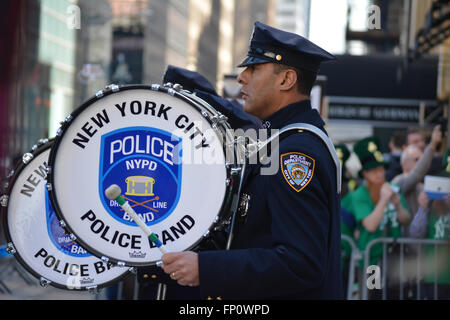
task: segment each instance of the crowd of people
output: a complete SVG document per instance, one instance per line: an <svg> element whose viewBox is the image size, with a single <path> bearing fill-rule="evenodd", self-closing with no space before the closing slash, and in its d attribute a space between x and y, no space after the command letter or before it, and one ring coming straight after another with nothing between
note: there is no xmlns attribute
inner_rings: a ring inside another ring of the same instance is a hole
<svg viewBox="0 0 450 320"><path fill-rule="evenodd" d="M445 143L447 134L438 124L427 137L419 129L411 129L394 133L389 143L391 153L382 155L379 139L375 137L368 137L356 142L352 150L362 164L357 178L351 177L345 165L351 154L346 145L335 145L336 149L343 165L343 188L341 204L341 233L351 238L361 252L365 251L371 241L380 238L402 238L444 240L450 240L450 194L443 192L438 196L427 191L424 181L426 176L450 177L450 149L443 153L441 145ZM450 299L450 246L439 245L435 251L434 245L420 245L412 244L400 246L394 241L386 249L387 270L380 270L386 273L386 288L370 290L369 298L380 299L382 290L386 290L388 299L399 298L401 287L404 298L417 298L418 283L421 287L419 299ZM345 283L348 283L349 263L352 249L347 240L342 240L342 267ZM368 265L378 265L382 268L383 246L380 242L370 247L370 251ZM356 282L361 281L364 262L362 258L357 265L358 270ZM399 268L399 261L401 254L403 261L403 269ZM423 267L417 275L416 264ZM402 286L398 285L402 278ZM360 287L366 284L360 283Z"/></svg>

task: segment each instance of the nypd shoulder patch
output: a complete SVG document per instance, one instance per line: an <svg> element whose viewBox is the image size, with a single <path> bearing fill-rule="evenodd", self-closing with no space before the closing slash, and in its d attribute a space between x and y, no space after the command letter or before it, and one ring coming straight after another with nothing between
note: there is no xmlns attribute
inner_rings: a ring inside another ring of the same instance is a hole
<svg viewBox="0 0 450 320"><path fill-rule="evenodd" d="M299 192L305 188L309 183L312 179L314 173L315 163L314 159L304 154L297 152L290 152L281 155L280 158L281 169L285 179L288 183L295 191Z"/></svg>

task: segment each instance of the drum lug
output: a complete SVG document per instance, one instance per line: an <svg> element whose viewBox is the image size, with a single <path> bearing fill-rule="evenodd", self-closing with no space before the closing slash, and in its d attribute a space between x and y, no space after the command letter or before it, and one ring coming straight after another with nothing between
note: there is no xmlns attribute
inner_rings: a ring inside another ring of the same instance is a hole
<svg viewBox="0 0 450 320"><path fill-rule="evenodd" d="M119 91L119 86L116 84L111 84L105 87L106 92L107 91L112 90L110 91L115 92Z"/></svg>
<svg viewBox="0 0 450 320"><path fill-rule="evenodd" d="M46 287L51 283L51 281L43 277L41 277L40 280L40 285L45 288Z"/></svg>
<svg viewBox="0 0 450 320"><path fill-rule="evenodd" d="M125 262L119 261L117 262L117 266L121 268L125 267Z"/></svg>
<svg viewBox="0 0 450 320"><path fill-rule="evenodd" d="M7 176L6 178L9 179L14 175L15 171L13 170L11 170Z"/></svg>
<svg viewBox="0 0 450 320"><path fill-rule="evenodd" d="M60 136L63 131L62 128L58 128L56 134L58 136Z"/></svg>
<svg viewBox="0 0 450 320"><path fill-rule="evenodd" d="M66 228L67 225L66 225L65 221L61 220L60 219L59 224L62 228Z"/></svg>
<svg viewBox="0 0 450 320"><path fill-rule="evenodd" d="M152 90L155 91L159 91L159 90L161 86L158 84L152 84L151 87Z"/></svg>
<svg viewBox="0 0 450 320"><path fill-rule="evenodd" d="M167 92L168 92L169 95L174 96L176 92L174 89L170 88L169 88Z"/></svg>
<svg viewBox="0 0 450 320"><path fill-rule="evenodd" d="M99 90L99 91L95 93L95 95L98 99L99 98L103 97L104 93L104 91L103 90Z"/></svg>
<svg viewBox="0 0 450 320"><path fill-rule="evenodd" d="M237 175L241 172L242 168L240 167L236 167L238 168L231 168L231 175Z"/></svg>
<svg viewBox="0 0 450 320"><path fill-rule="evenodd" d="M46 187L48 191L52 191L52 184L51 183L47 183L46 186Z"/></svg>
<svg viewBox="0 0 450 320"><path fill-rule="evenodd" d="M6 250L8 253L13 255L17 252L12 242L9 242L7 245Z"/></svg>
<svg viewBox="0 0 450 320"><path fill-rule="evenodd" d="M230 186L232 182L232 180L228 178L224 181L226 182L226 186Z"/></svg>
<svg viewBox="0 0 450 320"><path fill-rule="evenodd" d="M47 165L46 167L45 165L45 169L48 176L51 172L51 167Z"/></svg>
<svg viewBox="0 0 450 320"><path fill-rule="evenodd" d="M210 232L208 229L203 235L203 238L205 238L209 236Z"/></svg>
<svg viewBox="0 0 450 320"><path fill-rule="evenodd" d="M101 259L103 262L108 263L109 263L109 258L105 256L102 256Z"/></svg>
<svg viewBox="0 0 450 320"><path fill-rule="evenodd" d="M163 87L168 88L172 88L173 86L174 85L170 82L166 82L168 83L164 83L163 86Z"/></svg>
<svg viewBox="0 0 450 320"><path fill-rule="evenodd" d="M97 285L93 286L86 287L86 288L88 291L90 293L95 295L99 293L99 291L97 287Z"/></svg>
<svg viewBox="0 0 450 320"><path fill-rule="evenodd" d="M158 267L161 267L163 263L162 260L158 260L156 263L157 268Z"/></svg>
<svg viewBox="0 0 450 320"><path fill-rule="evenodd" d="M68 114L65 119L65 122L69 123L70 122L73 120L73 116L70 114Z"/></svg>
<svg viewBox="0 0 450 320"><path fill-rule="evenodd" d="M181 92L179 91L183 90L183 86L180 84L177 83L173 85L173 89L178 92Z"/></svg>
<svg viewBox="0 0 450 320"><path fill-rule="evenodd" d="M205 111L201 111L201 113L203 117L208 119L209 118L209 114Z"/></svg>
<svg viewBox="0 0 450 320"><path fill-rule="evenodd" d="M25 164L28 164L33 158L34 157L33 154L29 153L25 153L22 158L22 162Z"/></svg>
<svg viewBox="0 0 450 320"><path fill-rule="evenodd" d="M128 270L129 272L135 275L137 274L137 269L134 267L130 267Z"/></svg>
<svg viewBox="0 0 450 320"><path fill-rule="evenodd" d="M77 239L77 237L72 233L70 233L69 236L72 241L76 241Z"/></svg>
<svg viewBox="0 0 450 320"><path fill-rule="evenodd" d="M7 207L8 205L9 196L8 195L4 195L0 197L0 203L2 207Z"/></svg>

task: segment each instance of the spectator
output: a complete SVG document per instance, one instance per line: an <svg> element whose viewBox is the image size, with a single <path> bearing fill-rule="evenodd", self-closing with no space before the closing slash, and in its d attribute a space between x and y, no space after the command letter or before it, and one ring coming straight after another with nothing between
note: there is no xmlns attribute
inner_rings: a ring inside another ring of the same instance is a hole
<svg viewBox="0 0 450 320"><path fill-rule="evenodd" d="M431 201L426 193L421 192L418 199L419 207L410 227L410 237L421 239L423 238L435 240L450 240L450 193L443 197ZM441 245L435 249L433 244L425 247L425 260L422 264L424 267L424 285L422 299L432 299L436 298L443 299L450 299L450 247ZM446 154L443 158L444 171L441 175L448 177L450 176L450 150L447 150ZM437 290L437 297L434 296L434 290L435 272L436 270ZM437 262L436 266L433 265Z"/></svg>
<svg viewBox="0 0 450 320"><path fill-rule="evenodd" d="M395 131L389 143L389 147L391 151L388 155L389 166L386 171L386 181L390 181L396 176L402 173L402 170L400 162L400 158L403 151L406 148L407 144L406 138L407 136L405 131Z"/></svg>
<svg viewBox="0 0 450 320"><path fill-rule="evenodd" d="M360 234L357 240L357 244L360 250L364 251L369 243L374 240L381 237L401 237L401 232L400 225L408 225L410 221L410 217L403 194L393 191L396 189L394 185L387 183L385 179L385 168L388 164L379 150L377 137L370 137L358 141L354 146L353 150L356 154L361 162L362 168L360 172L365 181L352 195L351 211L355 216ZM383 248L381 244L377 244L370 249L369 265L375 265L379 262L383 252Z"/></svg>
<svg viewBox="0 0 450 320"><path fill-rule="evenodd" d="M408 208L413 215L418 211L418 196L422 188L421 182L422 182L430 167L434 153L442 140L442 133L439 125L434 128L430 142L423 151L423 153L419 146L421 144L411 144L406 147L401 156L401 165L404 172L396 177L391 181L399 186L401 191L405 196ZM408 235L407 229L404 236Z"/></svg>
<svg viewBox="0 0 450 320"><path fill-rule="evenodd" d="M412 145L416 145L423 153L426 146L424 137L419 129L415 128L408 130L407 139L407 146Z"/></svg>

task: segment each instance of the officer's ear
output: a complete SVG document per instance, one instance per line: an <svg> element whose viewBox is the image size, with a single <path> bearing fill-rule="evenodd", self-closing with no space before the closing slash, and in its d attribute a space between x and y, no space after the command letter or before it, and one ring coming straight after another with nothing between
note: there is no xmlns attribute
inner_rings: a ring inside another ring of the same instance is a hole
<svg viewBox="0 0 450 320"><path fill-rule="evenodd" d="M280 83L280 90L283 91L288 91L292 89L292 88L296 86L298 79L297 72L294 70L289 68L282 71L279 75L281 76Z"/></svg>

